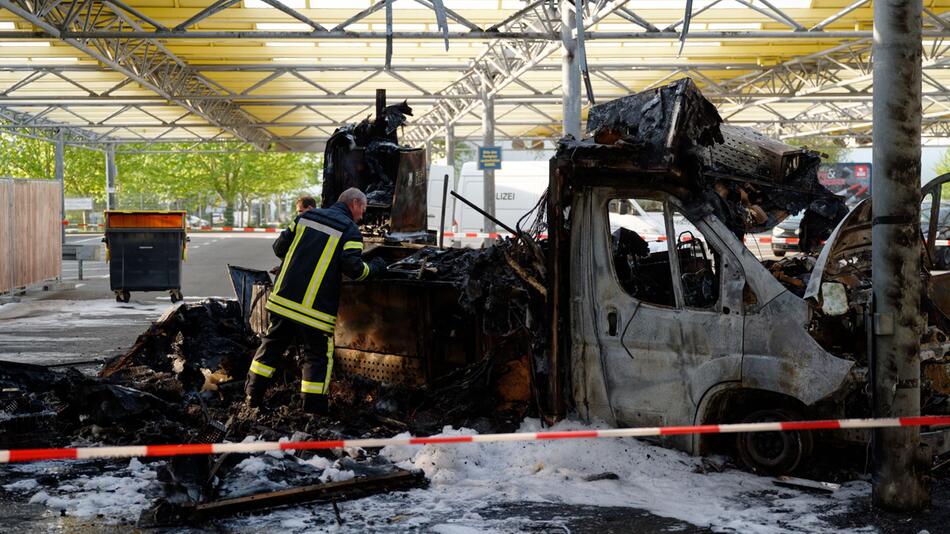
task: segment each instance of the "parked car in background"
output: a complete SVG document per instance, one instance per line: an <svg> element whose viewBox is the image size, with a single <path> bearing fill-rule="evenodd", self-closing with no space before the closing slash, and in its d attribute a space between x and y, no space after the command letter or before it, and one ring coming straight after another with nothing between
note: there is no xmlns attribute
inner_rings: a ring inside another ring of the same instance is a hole
<svg viewBox="0 0 950 534"><path fill-rule="evenodd" d="M196 216L192 215L188 217L188 225L193 228L200 227L204 227L211 226L208 221Z"/></svg>
<svg viewBox="0 0 950 534"><path fill-rule="evenodd" d="M945 200L940 188L950 175L943 175L930 182L922 188L922 200L920 210L920 222L921 232L925 241L934 240L934 245L929 247L932 262L936 269L945 270L950 270L950 200ZM932 201L934 196L940 198L936 213L936 218L934 219L935 212Z"/></svg>
<svg viewBox="0 0 950 534"><path fill-rule="evenodd" d="M796 252L799 250L798 241L800 231L799 229L804 212L787 217L783 222L773 228L772 233L773 239L771 245L773 255L780 257L784 256L789 251Z"/></svg>

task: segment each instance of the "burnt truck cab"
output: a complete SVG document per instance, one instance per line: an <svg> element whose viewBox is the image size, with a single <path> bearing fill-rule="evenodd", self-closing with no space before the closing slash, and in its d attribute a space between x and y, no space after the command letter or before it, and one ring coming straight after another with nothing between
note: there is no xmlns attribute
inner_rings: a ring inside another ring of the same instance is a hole
<svg viewBox="0 0 950 534"><path fill-rule="evenodd" d="M870 202L860 205L832 231L821 254L801 260L812 270L804 291L793 292L748 249L734 227L727 226L690 174L690 169L676 160L642 153L645 145L593 139L582 141L564 140L552 161L549 195L549 237L550 327L553 333L549 402L589 420L599 420L618 427L684 425L870 416L866 320L870 291ZM728 446L748 468L771 473L792 472L812 450L814 435L804 432L738 435ZM617 204L639 204L639 218L650 218L659 235L644 235L617 214ZM697 435L663 437L670 445L698 454L707 452L713 442ZM947 372L946 342L930 349L941 364L938 374ZM834 436L866 443L868 433ZM676 136L671 126L661 143ZM930 435L944 444L944 435ZM928 292L940 292L929 283Z"/></svg>
<svg viewBox="0 0 950 534"><path fill-rule="evenodd" d="M559 240L567 259L559 271L565 306L559 312L563 324L569 324L562 345L570 402L580 416L619 426L661 426L722 422L728 404L762 408L745 413L742 419L768 407L765 398L774 401L771 407L791 417L795 408L806 408L845 389L855 362L837 357L822 348L808 333L812 310L808 303L785 288L713 213L697 218L675 191L664 191L656 185L666 181L662 172L583 165L583 161L556 162L557 188L566 194L563 212L570 219L552 239ZM662 235L639 237L666 244L642 257L636 266L625 272L617 251L623 231L612 230L610 203L618 199L656 202L662 217ZM697 436L672 436L671 444L694 453L702 452ZM630 270L640 271L643 285L664 285L664 291L638 291Z"/></svg>

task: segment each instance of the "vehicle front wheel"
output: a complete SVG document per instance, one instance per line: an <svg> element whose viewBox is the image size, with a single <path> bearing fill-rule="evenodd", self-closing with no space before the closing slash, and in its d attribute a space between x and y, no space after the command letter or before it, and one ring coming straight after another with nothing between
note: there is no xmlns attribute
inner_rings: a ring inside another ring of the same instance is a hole
<svg viewBox="0 0 950 534"><path fill-rule="evenodd" d="M784 250L773 249L773 255L777 257L782 257L786 255L786 251Z"/></svg>
<svg viewBox="0 0 950 534"><path fill-rule="evenodd" d="M811 454L813 446L812 432L802 431L767 432L738 433L736 437L736 447L738 459L742 465L753 472L775 476L790 474L802 465ZM775 422L798 420L800 419L796 413L785 410L769 409L753 412L741 422L746 423Z"/></svg>

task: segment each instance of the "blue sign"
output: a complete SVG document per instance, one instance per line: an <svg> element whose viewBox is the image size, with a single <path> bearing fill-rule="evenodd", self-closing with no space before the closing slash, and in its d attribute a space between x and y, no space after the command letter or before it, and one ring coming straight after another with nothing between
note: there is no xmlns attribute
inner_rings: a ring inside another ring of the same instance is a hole
<svg viewBox="0 0 950 534"><path fill-rule="evenodd" d="M478 150L478 170L494 170L501 169L502 159L502 147L480 147Z"/></svg>

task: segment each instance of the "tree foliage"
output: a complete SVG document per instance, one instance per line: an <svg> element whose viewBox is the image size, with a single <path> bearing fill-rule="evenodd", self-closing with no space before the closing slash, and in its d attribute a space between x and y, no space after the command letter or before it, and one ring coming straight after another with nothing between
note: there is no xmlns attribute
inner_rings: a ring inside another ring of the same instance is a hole
<svg viewBox="0 0 950 534"><path fill-rule="evenodd" d="M934 169L936 176L942 176L943 174L950 173L950 148L948 148L943 155L936 165Z"/></svg>
<svg viewBox="0 0 950 534"><path fill-rule="evenodd" d="M464 141L456 141L454 145L455 150L454 155L454 168L456 178L460 175L462 165L466 162L474 160L476 150L473 145ZM430 160L434 161L438 159L442 159L446 157L446 148L444 139L437 139L432 141L432 153L430 156Z"/></svg>
<svg viewBox="0 0 950 534"><path fill-rule="evenodd" d="M19 178L50 179L55 178L55 144L44 140L20 137L7 134L0 134L0 176ZM102 152L78 147L66 146L64 156L64 173L66 196L90 196L102 201L105 191L105 160Z"/></svg>
<svg viewBox="0 0 950 534"><path fill-rule="evenodd" d="M206 144L191 152L180 146L175 153L125 153L116 161L123 193L156 195L169 199L207 199L211 194L225 205L226 223L233 223L235 210L246 206L250 199L285 193L292 193L315 184L323 157L312 154L273 152L260 152L249 148L235 149L219 144Z"/></svg>
<svg viewBox="0 0 950 534"><path fill-rule="evenodd" d="M844 144L826 138L818 137L804 137L783 140L788 144L813 150L822 154L822 164L832 165L843 161L850 151Z"/></svg>
<svg viewBox="0 0 950 534"><path fill-rule="evenodd" d="M257 151L246 147L238 149L231 145L218 143L198 145L176 144L152 145L146 149L133 145L123 145L116 154L118 206L124 208L152 208L173 206L197 212L210 205L224 205L226 222L233 223L235 210L246 208L251 200L298 192L317 183L323 155ZM0 175L22 178L53 178L55 173L55 144L47 141L0 134ZM89 196L101 201L105 198L105 154L101 151L68 146L65 150L65 183L67 196Z"/></svg>

